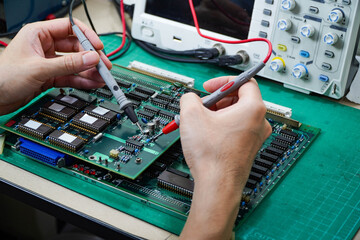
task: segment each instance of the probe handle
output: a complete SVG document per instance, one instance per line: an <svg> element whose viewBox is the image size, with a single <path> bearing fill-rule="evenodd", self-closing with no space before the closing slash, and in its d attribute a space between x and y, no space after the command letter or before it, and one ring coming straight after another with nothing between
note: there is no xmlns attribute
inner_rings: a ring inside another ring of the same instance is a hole
<svg viewBox="0 0 360 240"><path fill-rule="evenodd" d="M259 72L265 65L266 64L262 62L249 69L249 70L242 73L231 81L226 84L205 98L204 98L202 102L205 107L209 108L222 99L234 91L238 89L244 84L247 82ZM174 120L172 121L168 124L162 129L162 133L167 134L171 132L176 130L180 125L180 115L176 115Z"/></svg>
<svg viewBox="0 0 360 240"><path fill-rule="evenodd" d="M111 73L108 69L104 62L100 59L98 66L97 64L97 69L99 72L104 81L111 91L120 106L120 109L123 110L128 107L132 106L132 102L128 100L118 85ZM76 35L85 51L95 51L94 47L92 45L90 42L79 28L78 26L74 25L72 27L75 34Z"/></svg>
<svg viewBox="0 0 360 240"><path fill-rule="evenodd" d="M209 108L228 95L238 89L244 84L247 82L259 72L265 65L262 61L261 63L255 66L249 70L242 73L226 84L205 98L204 98L202 102L205 107Z"/></svg>

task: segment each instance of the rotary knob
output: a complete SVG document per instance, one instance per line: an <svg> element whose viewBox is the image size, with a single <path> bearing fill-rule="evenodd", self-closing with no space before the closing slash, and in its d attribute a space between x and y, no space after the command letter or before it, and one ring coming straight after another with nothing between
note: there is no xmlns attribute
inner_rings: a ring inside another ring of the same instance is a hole
<svg viewBox="0 0 360 240"><path fill-rule="evenodd" d="M306 25L302 27L301 28L300 32L302 36L309 38L313 36L315 32L315 28L311 25Z"/></svg>
<svg viewBox="0 0 360 240"><path fill-rule="evenodd" d="M343 12L339 9L333 9L329 14L329 21L335 23L340 23L344 18L345 17Z"/></svg>
<svg viewBox="0 0 360 240"><path fill-rule="evenodd" d="M281 3L281 8L284 10L289 11L294 9L296 5L296 4L295 0L282 0Z"/></svg>
<svg viewBox="0 0 360 240"><path fill-rule="evenodd" d="M335 33L329 33L325 34L323 39L324 43L328 44L329 45L335 45L339 39L338 35Z"/></svg>
<svg viewBox="0 0 360 240"><path fill-rule="evenodd" d="M284 70L285 66L285 62L282 58L278 57L277 57L273 59L270 64L270 69L275 72L280 72Z"/></svg>
<svg viewBox="0 0 360 240"><path fill-rule="evenodd" d="M298 79L301 79L307 76L308 75L308 71L307 67L303 64L298 64L296 65L295 65L292 71L292 76Z"/></svg>
<svg viewBox="0 0 360 240"><path fill-rule="evenodd" d="M278 29L283 31L287 31L291 29L292 24L291 20L287 19L280 19L277 24Z"/></svg>

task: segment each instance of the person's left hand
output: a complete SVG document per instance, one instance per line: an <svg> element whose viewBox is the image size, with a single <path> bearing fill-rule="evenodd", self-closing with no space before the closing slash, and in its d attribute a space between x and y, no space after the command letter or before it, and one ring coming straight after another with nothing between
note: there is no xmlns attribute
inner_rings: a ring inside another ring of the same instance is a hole
<svg viewBox="0 0 360 240"><path fill-rule="evenodd" d="M26 104L43 91L53 87L71 87L83 89L87 89L98 88L104 86L104 82L95 67L101 58L110 70L112 64L108 59L101 51L104 46L95 32L90 29L84 24L79 21L75 22L84 33L97 51L98 52L88 52L82 51L81 45L76 37L73 33L69 20L64 18L50 21L29 24L23 27L0 56L0 115L6 114L14 111L20 107ZM63 52L70 53L60 57L56 52Z"/></svg>

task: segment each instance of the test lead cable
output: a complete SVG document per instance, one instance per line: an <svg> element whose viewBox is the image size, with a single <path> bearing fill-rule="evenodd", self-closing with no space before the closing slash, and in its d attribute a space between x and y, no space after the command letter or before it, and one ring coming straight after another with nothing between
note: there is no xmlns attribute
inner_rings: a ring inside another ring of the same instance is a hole
<svg viewBox="0 0 360 240"><path fill-rule="evenodd" d="M96 67L104 81L113 94L119 105L121 110L123 110L128 117L133 123L137 125L141 132L143 131L139 123L139 121L134 109L133 103L127 99L125 95L122 91L112 75L105 64L100 58L99 64ZM75 0L72 0L70 7L69 14L70 21L74 33L77 37L80 43L85 51L95 51L95 49L78 26L74 23L72 15L72 11L73 5Z"/></svg>
<svg viewBox="0 0 360 240"><path fill-rule="evenodd" d="M266 64L270 58L272 54L272 44L269 39L261 38L255 38L243 40L237 40L233 41L220 39L208 36L201 33L198 22L194 6L192 0L189 0L189 3L193 18L196 29L199 35L204 38L219 42L231 44L240 44L245 43L262 41L267 43L269 49L267 54L264 60L256 65L250 69L242 73L231 81L227 83L211 94L202 100L204 106L209 108L215 104L229 94L233 92L239 88L253 77L264 68ZM164 134L168 134L176 130L180 125L180 115L176 115L173 121L166 125L159 134L153 137L152 140L155 140Z"/></svg>

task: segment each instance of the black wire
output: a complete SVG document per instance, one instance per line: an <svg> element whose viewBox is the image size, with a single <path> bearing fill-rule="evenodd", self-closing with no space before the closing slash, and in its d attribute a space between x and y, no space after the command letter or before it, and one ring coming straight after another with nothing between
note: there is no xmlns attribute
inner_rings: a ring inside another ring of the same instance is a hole
<svg viewBox="0 0 360 240"><path fill-rule="evenodd" d="M85 0L82 0L84 6L85 12L87 16L88 20L89 21L91 26L95 33L97 33L97 32L91 18L88 10L87 5Z"/></svg>
<svg viewBox="0 0 360 240"><path fill-rule="evenodd" d="M213 59L206 60L187 58L182 58L165 55L158 52L149 47L147 43L134 39L133 39L136 44L149 53L161 58L172 61L186 63L217 63L217 61Z"/></svg>
<svg viewBox="0 0 360 240"><path fill-rule="evenodd" d="M14 32L0 33L0 38L5 38L12 37L18 33L18 31L14 31Z"/></svg>
<svg viewBox="0 0 360 240"><path fill-rule="evenodd" d="M130 35L126 33L127 39L128 39L127 43L125 47L120 54L118 54L115 56L110 57L109 60L112 61L113 61L120 58L121 57L129 50L132 43L133 39ZM103 36L111 35L111 33L104 33L106 34L102 35ZM116 32L113 34L123 34L120 32Z"/></svg>
<svg viewBox="0 0 360 240"><path fill-rule="evenodd" d="M84 6L85 12L89 22L94 32L96 33L96 30L93 23L87 7L86 1L84 0L82 0L82 2ZM75 24L73 18L73 8L75 0L72 0L69 8L69 17L71 25L74 26Z"/></svg>

